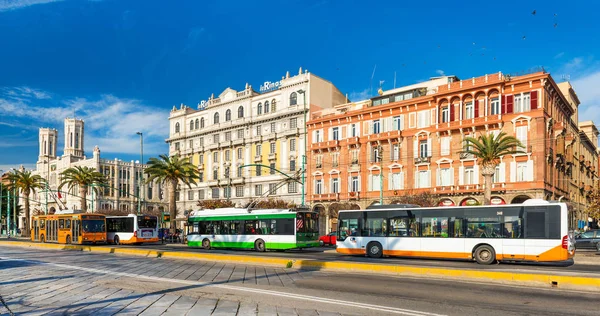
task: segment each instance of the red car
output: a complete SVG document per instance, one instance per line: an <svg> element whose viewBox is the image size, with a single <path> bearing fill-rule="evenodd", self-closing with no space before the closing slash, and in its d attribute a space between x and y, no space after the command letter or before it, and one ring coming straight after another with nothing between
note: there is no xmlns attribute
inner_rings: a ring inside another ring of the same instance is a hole
<svg viewBox="0 0 600 316"><path fill-rule="evenodd" d="M322 235L319 239L319 242L321 246L329 245L334 246L332 245L336 245L337 233L335 231L323 236Z"/></svg>

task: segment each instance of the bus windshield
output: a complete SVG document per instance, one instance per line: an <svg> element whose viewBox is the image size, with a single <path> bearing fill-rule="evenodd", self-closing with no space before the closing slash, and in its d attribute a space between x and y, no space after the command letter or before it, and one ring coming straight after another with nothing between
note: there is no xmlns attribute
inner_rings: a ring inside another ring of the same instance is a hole
<svg viewBox="0 0 600 316"><path fill-rule="evenodd" d="M139 216L137 219L137 223L139 228L141 229L146 228L156 228L157 226L157 221L158 223L157 217L153 216Z"/></svg>
<svg viewBox="0 0 600 316"><path fill-rule="evenodd" d="M104 220L83 220L82 222L82 226L83 232L92 233L106 232L105 231L105 229Z"/></svg>
<svg viewBox="0 0 600 316"><path fill-rule="evenodd" d="M308 233L318 233L318 214L316 213L299 213L304 221L304 225L297 225L298 229L299 232Z"/></svg>

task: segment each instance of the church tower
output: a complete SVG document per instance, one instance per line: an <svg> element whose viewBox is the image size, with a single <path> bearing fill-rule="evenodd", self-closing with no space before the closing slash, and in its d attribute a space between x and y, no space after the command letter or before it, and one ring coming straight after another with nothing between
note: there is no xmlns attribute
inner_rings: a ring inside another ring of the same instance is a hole
<svg viewBox="0 0 600 316"><path fill-rule="evenodd" d="M64 124L65 133L65 137L64 156L68 156L71 155L75 157L82 158L84 157L84 121L80 119L72 118L66 118Z"/></svg>
<svg viewBox="0 0 600 316"><path fill-rule="evenodd" d="M56 129L46 128L39 128L39 154L38 161L45 161L52 160L56 159L57 153L56 154L58 137L58 132Z"/></svg>

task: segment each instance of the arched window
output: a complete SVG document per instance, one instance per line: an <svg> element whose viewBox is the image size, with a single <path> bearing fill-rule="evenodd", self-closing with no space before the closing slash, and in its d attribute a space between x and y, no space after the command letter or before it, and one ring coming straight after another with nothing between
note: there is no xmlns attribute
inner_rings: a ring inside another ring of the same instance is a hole
<svg viewBox="0 0 600 316"><path fill-rule="evenodd" d="M262 103L259 103L257 107L257 115L261 115L262 113Z"/></svg>
<svg viewBox="0 0 600 316"><path fill-rule="evenodd" d="M201 118L200 121L200 128L204 128L205 126L205 122L204 118Z"/></svg>
<svg viewBox="0 0 600 316"><path fill-rule="evenodd" d="M243 106L239 106L238 109L238 118L243 118L244 116L244 110Z"/></svg>
<svg viewBox="0 0 600 316"><path fill-rule="evenodd" d="M199 129L199 121L197 118L195 121L195 129Z"/></svg>
<svg viewBox="0 0 600 316"><path fill-rule="evenodd" d="M274 98L271 102L271 112L275 112L276 110L276 101Z"/></svg>
<svg viewBox="0 0 600 316"><path fill-rule="evenodd" d="M265 113L269 113L270 108L269 105L269 101L265 101L264 106L264 111Z"/></svg>
<svg viewBox="0 0 600 316"><path fill-rule="evenodd" d="M218 112L214 114L214 124L218 124L219 122L219 114Z"/></svg>
<svg viewBox="0 0 600 316"><path fill-rule="evenodd" d="M189 129L192 130L194 129L194 122L192 119L190 122Z"/></svg>
<svg viewBox="0 0 600 316"><path fill-rule="evenodd" d="M290 106L295 105L297 105L297 94L296 92L292 92L290 96Z"/></svg>
<svg viewBox="0 0 600 316"><path fill-rule="evenodd" d="M229 108L226 112L225 121L230 121L231 119L231 111Z"/></svg>
<svg viewBox="0 0 600 316"><path fill-rule="evenodd" d="M180 131L180 125L181 124L177 123L175 125L175 133L179 133ZM71 137L71 141L72 143L72 139ZM72 134L71 135L72 137Z"/></svg>

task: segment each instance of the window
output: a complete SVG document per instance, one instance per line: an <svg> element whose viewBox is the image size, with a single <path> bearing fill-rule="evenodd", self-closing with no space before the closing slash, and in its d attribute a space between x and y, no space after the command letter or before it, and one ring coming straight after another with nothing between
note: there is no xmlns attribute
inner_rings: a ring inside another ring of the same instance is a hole
<svg viewBox="0 0 600 316"><path fill-rule="evenodd" d="M204 164L204 154L201 154L199 157L199 164Z"/></svg>
<svg viewBox="0 0 600 316"><path fill-rule="evenodd" d="M194 200L194 192L191 190L189 190L188 193L188 200Z"/></svg>
<svg viewBox="0 0 600 316"><path fill-rule="evenodd" d="M243 148L237 148L237 158L238 160L243 159Z"/></svg>
<svg viewBox="0 0 600 316"><path fill-rule="evenodd" d="M297 128L297 118L291 118L290 121L290 128Z"/></svg>
<svg viewBox="0 0 600 316"><path fill-rule="evenodd" d="M470 119L474 118L474 107L473 102L467 102L465 105L465 119Z"/></svg>
<svg viewBox="0 0 600 316"><path fill-rule="evenodd" d="M262 146L259 144L257 144L256 147L256 155L258 156L262 156Z"/></svg>
<svg viewBox="0 0 600 316"><path fill-rule="evenodd" d="M237 178L242 177L242 168L238 167L237 169L236 167L236 176L239 177Z"/></svg>
<svg viewBox="0 0 600 316"><path fill-rule="evenodd" d="M276 151L276 144L275 142L271 142L270 145L270 154L274 154Z"/></svg>
<svg viewBox="0 0 600 316"><path fill-rule="evenodd" d="M402 121L401 116L397 116L393 117L393 130L402 130L403 128L403 119Z"/></svg>
<svg viewBox="0 0 600 316"><path fill-rule="evenodd" d="M491 99L491 115L497 115L501 114L501 107L499 97L495 97Z"/></svg>
<svg viewBox="0 0 600 316"><path fill-rule="evenodd" d="M353 192L358 192L359 190L360 185L359 178L358 176L354 176L350 178L352 179L351 180L350 191Z"/></svg>
<svg viewBox="0 0 600 316"><path fill-rule="evenodd" d="M269 195L273 195L277 194L277 188L276 184L272 183L270 184L269 185Z"/></svg>
<svg viewBox="0 0 600 316"><path fill-rule="evenodd" d="M256 135L259 136L261 135L261 129L262 131L261 126L262 125L257 125L256 128Z"/></svg>
<svg viewBox="0 0 600 316"><path fill-rule="evenodd" d="M522 93L524 94L519 94L515 95L514 102L514 112L517 113L530 111L531 102L530 99L530 94L528 93Z"/></svg>
<svg viewBox="0 0 600 316"><path fill-rule="evenodd" d="M231 139L231 132L229 131L227 132L225 132L225 141L230 141Z"/></svg>
<svg viewBox="0 0 600 316"><path fill-rule="evenodd" d="M244 137L244 130L242 129L238 129L237 132L237 139L243 139Z"/></svg>
<svg viewBox="0 0 600 316"><path fill-rule="evenodd" d="M290 96L290 106L295 105L297 105L297 96L296 92L292 92Z"/></svg>
<svg viewBox="0 0 600 316"><path fill-rule="evenodd" d="M420 141L419 146L420 150L419 151L419 157L427 157L428 155L428 143L425 139L424 141Z"/></svg>
<svg viewBox="0 0 600 316"><path fill-rule="evenodd" d="M359 157L359 151L357 150L353 150L349 153L351 153L351 164L358 164L359 162L358 155Z"/></svg>
<svg viewBox="0 0 600 316"><path fill-rule="evenodd" d="M290 139L290 140L289 143L290 141L289 147L290 145L290 151L296 151L296 139Z"/></svg>
<svg viewBox="0 0 600 316"><path fill-rule="evenodd" d="M226 109L225 120L226 121L230 121L231 119L231 111L229 108L227 111Z"/></svg>
<svg viewBox="0 0 600 316"><path fill-rule="evenodd" d="M351 137L355 137L359 136L357 134L357 128L356 124L351 124L350 127L350 135Z"/></svg>
<svg viewBox="0 0 600 316"><path fill-rule="evenodd" d="M200 190L198 191L199 199L203 200L204 198L205 200L205 190Z"/></svg>
<svg viewBox="0 0 600 316"><path fill-rule="evenodd" d="M219 122L219 114L218 112L214 114L214 124L218 124Z"/></svg>
<svg viewBox="0 0 600 316"><path fill-rule="evenodd" d="M218 199L219 197L219 188L212 188L212 198L214 199Z"/></svg>
<svg viewBox="0 0 600 316"><path fill-rule="evenodd" d="M450 137L448 136L441 138L441 156L450 155Z"/></svg>
<svg viewBox="0 0 600 316"><path fill-rule="evenodd" d="M177 123L175 125L175 133L179 133L180 131L180 125L181 124Z"/></svg>
<svg viewBox="0 0 600 316"><path fill-rule="evenodd" d="M362 230L361 235L363 236L378 237L382 237L386 235L387 223L387 219L379 218L374 218L370 216L365 220Z"/></svg>
<svg viewBox="0 0 600 316"><path fill-rule="evenodd" d="M314 193L317 194L321 194L323 193L322 180L320 179L316 180L315 181L315 189Z"/></svg>
<svg viewBox="0 0 600 316"><path fill-rule="evenodd" d="M371 152L371 162L376 163L374 162L378 162L382 160L382 155L380 155L380 147L378 146L373 146Z"/></svg>
<svg viewBox="0 0 600 316"><path fill-rule="evenodd" d="M224 197L228 199L231 198L231 187L226 187L223 189L224 193Z"/></svg>
<svg viewBox="0 0 600 316"><path fill-rule="evenodd" d="M230 150L226 150L225 153L225 161L227 161L227 162L231 160L230 158L231 158Z"/></svg>
<svg viewBox="0 0 600 316"><path fill-rule="evenodd" d="M527 162L518 162L516 165L516 181L519 182L528 181L528 173L527 166L528 168Z"/></svg>
<svg viewBox="0 0 600 316"><path fill-rule="evenodd" d="M339 129L338 127L334 127L333 129L332 127L332 135L333 133L332 138L334 140L339 140Z"/></svg>
<svg viewBox="0 0 600 316"><path fill-rule="evenodd" d="M379 120L374 120L373 123L373 134L376 134L381 133L381 129L380 122Z"/></svg>
<svg viewBox="0 0 600 316"><path fill-rule="evenodd" d="M269 168L270 166L270 173L271 175L275 174L275 163L270 163Z"/></svg>
<svg viewBox="0 0 600 316"><path fill-rule="evenodd" d="M195 129L199 129L199 121L197 118L195 121Z"/></svg>
<svg viewBox="0 0 600 316"><path fill-rule="evenodd" d="M422 217L421 221L421 225L422 237L448 237L448 227L449 219L446 217Z"/></svg>
<svg viewBox="0 0 600 316"><path fill-rule="evenodd" d="M213 137L213 143L217 144L221 141L220 140L219 134L214 134Z"/></svg>
<svg viewBox="0 0 600 316"><path fill-rule="evenodd" d="M189 127L190 131L194 129L194 121L192 121L194 120L190 121L190 123Z"/></svg>
<svg viewBox="0 0 600 316"><path fill-rule="evenodd" d="M218 180L218 169L214 169L213 172L213 180Z"/></svg>
<svg viewBox="0 0 600 316"><path fill-rule="evenodd" d="M175 150L180 150L180 144L181 143L177 142L175 144Z"/></svg>
<svg viewBox="0 0 600 316"><path fill-rule="evenodd" d="M189 148L192 149L193 147L193 140L189 140Z"/></svg>
<svg viewBox="0 0 600 316"><path fill-rule="evenodd" d="M340 153L339 152L335 152L331 154L332 166L333 167L337 168L339 165L339 157Z"/></svg>
<svg viewBox="0 0 600 316"><path fill-rule="evenodd" d="M430 125L430 121L431 115L429 110L425 110L423 111L419 111L417 114L417 128L422 128L429 127Z"/></svg>
<svg viewBox="0 0 600 316"><path fill-rule="evenodd" d="M340 192L339 183L339 178L334 178L332 179L331 180L331 193L338 193Z"/></svg>
<svg viewBox="0 0 600 316"><path fill-rule="evenodd" d="M381 189L381 184L382 178L380 178L380 175L370 175L371 189L371 191L380 191Z"/></svg>
<svg viewBox="0 0 600 316"><path fill-rule="evenodd" d="M199 143L201 147L204 146L204 137L200 137L199 142Z"/></svg>
<svg viewBox="0 0 600 316"><path fill-rule="evenodd" d="M276 110L276 101L274 98L271 102L271 112L275 112Z"/></svg>
<svg viewBox="0 0 600 316"><path fill-rule="evenodd" d="M257 108L257 115L261 115L262 113L262 103L258 103Z"/></svg>
<svg viewBox="0 0 600 316"><path fill-rule="evenodd" d="M262 172L262 167L258 166L257 168L256 166L256 176L261 176Z"/></svg>
<svg viewBox="0 0 600 316"><path fill-rule="evenodd" d="M516 137L521 143L524 149L525 148L527 147L528 136L527 138L528 130L527 132L528 127L526 126L517 126L516 129Z"/></svg>
<svg viewBox="0 0 600 316"><path fill-rule="evenodd" d="M358 236L359 231L358 230L359 228L358 223L358 219L342 219L339 226L340 228L338 235L341 239L344 239L349 236Z"/></svg>
<svg viewBox="0 0 600 316"><path fill-rule="evenodd" d="M314 141L317 142L322 142L321 131L322 130L319 130L315 131L315 137Z"/></svg>
<svg viewBox="0 0 600 316"><path fill-rule="evenodd" d="M201 118L200 121L200 128L204 128L205 126L205 122L204 118Z"/></svg>
<svg viewBox="0 0 600 316"><path fill-rule="evenodd" d="M264 104L264 111L265 115L267 113L269 113L270 109L269 101L265 101Z"/></svg>
<svg viewBox="0 0 600 316"><path fill-rule="evenodd" d="M244 116L244 110L243 106L239 106L238 109L238 118L243 118Z"/></svg>
<svg viewBox="0 0 600 316"><path fill-rule="evenodd" d="M296 160L290 160L290 171L296 171Z"/></svg>
<svg viewBox="0 0 600 316"><path fill-rule="evenodd" d="M429 174L430 174L428 170L421 170L423 171L418 171L417 176L418 183L417 184L417 188L426 188L430 187L430 179Z"/></svg>
<svg viewBox="0 0 600 316"><path fill-rule="evenodd" d="M453 168L444 168L440 169L439 181L439 185L442 186L449 186L453 185Z"/></svg>
<svg viewBox="0 0 600 316"><path fill-rule="evenodd" d="M322 168L322 157L323 159L322 155L317 155L316 158L316 168Z"/></svg>
<svg viewBox="0 0 600 316"><path fill-rule="evenodd" d="M399 172L401 173L395 173L391 174L391 187L390 189L394 190L398 190L403 188L403 173Z"/></svg>
<svg viewBox="0 0 600 316"><path fill-rule="evenodd" d="M255 185L255 196L261 196L262 194L262 184L259 184Z"/></svg>
<svg viewBox="0 0 600 316"><path fill-rule="evenodd" d="M270 123L270 131L271 133L275 133L276 131L276 123L272 122L274 123Z"/></svg>
<svg viewBox="0 0 600 316"><path fill-rule="evenodd" d="M501 182L500 177L500 166L496 166L495 168L495 172L492 178L492 183L499 183Z"/></svg>
<svg viewBox="0 0 600 316"><path fill-rule="evenodd" d="M441 121L442 123L446 123L450 121L450 111L449 106L446 106L442 108L441 115Z"/></svg>
<svg viewBox="0 0 600 316"><path fill-rule="evenodd" d="M392 157L391 157L393 161L398 161L400 157L400 151L399 144L393 144L392 149Z"/></svg>
<svg viewBox="0 0 600 316"><path fill-rule="evenodd" d="M199 177L198 175L199 181L199 182L203 182L204 180L204 172L199 172Z"/></svg>
<svg viewBox="0 0 600 316"><path fill-rule="evenodd" d="M297 193L297 183L295 182L290 182L288 185L288 193Z"/></svg>
<svg viewBox="0 0 600 316"><path fill-rule="evenodd" d="M213 152L213 161L214 163L218 163L219 161L219 153L217 152Z"/></svg>
<svg viewBox="0 0 600 316"><path fill-rule="evenodd" d="M465 167L464 172L464 178L463 180L465 185L470 185L475 183L475 180L474 167Z"/></svg>

